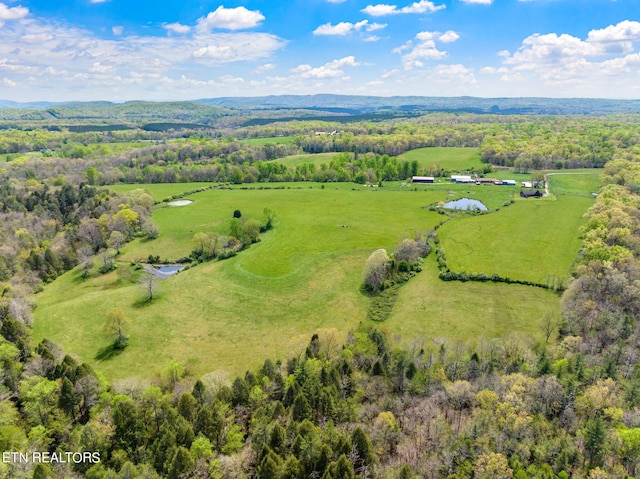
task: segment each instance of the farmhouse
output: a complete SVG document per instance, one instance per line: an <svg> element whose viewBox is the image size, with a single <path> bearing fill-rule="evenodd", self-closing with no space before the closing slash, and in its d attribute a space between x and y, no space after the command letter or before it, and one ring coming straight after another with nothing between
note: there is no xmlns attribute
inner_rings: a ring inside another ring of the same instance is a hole
<svg viewBox="0 0 640 479"><path fill-rule="evenodd" d="M541 197L543 193L539 190L523 190L520 192L520 196L524 198L535 197Z"/></svg>
<svg viewBox="0 0 640 479"><path fill-rule="evenodd" d="M434 183L434 177L428 176L412 176L412 182L415 183Z"/></svg>
<svg viewBox="0 0 640 479"><path fill-rule="evenodd" d="M517 184L515 180L503 180L502 183L502 185L515 186Z"/></svg>

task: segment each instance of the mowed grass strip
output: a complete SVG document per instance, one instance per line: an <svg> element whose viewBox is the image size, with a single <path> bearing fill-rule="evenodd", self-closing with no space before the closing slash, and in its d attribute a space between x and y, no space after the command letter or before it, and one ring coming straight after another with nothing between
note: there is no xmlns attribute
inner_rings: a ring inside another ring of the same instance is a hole
<svg viewBox="0 0 640 479"><path fill-rule="evenodd" d="M460 171L474 169L481 169L485 164L481 161L480 148L437 147L431 147L429 148L420 148L408 151L398 156L398 160L409 161L418 161L418 165L421 170L435 165L441 168L453 171Z"/></svg>
<svg viewBox="0 0 640 479"><path fill-rule="evenodd" d="M558 196L556 201L550 198L520 200L498 212L474 217L468 217L447 223L438 231L447 259L449 270L456 272L496 273L500 276L546 284L551 281L567 279L573 262L581 244L579 229L584 223L583 215L594 202L590 198L574 196Z"/></svg>

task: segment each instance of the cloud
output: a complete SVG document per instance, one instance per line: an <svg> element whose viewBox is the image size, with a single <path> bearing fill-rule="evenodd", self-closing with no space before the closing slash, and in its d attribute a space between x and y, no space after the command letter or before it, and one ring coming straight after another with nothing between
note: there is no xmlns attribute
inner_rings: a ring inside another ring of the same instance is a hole
<svg viewBox="0 0 640 479"><path fill-rule="evenodd" d="M199 30L208 31L215 28L219 29L236 30L252 28L260 24L265 18L260 11L255 11L249 10L242 6L228 9L223 6L219 6L215 11L211 12L205 17L198 19L197 26Z"/></svg>
<svg viewBox="0 0 640 479"><path fill-rule="evenodd" d="M26 17L29 13L29 9L25 7L20 6L12 7L8 7L5 3L0 3L0 26L4 26L4 21L9 20L17 20Z"/></svg>
<svg viewBox="0 0 640 479"><path fill-rule="evenodd" d="M92 66L90 70L90 72L95 73L106 73L114 71L114 67L109 65L103 65L99 62L95 62Z"/></svg>
<svg viewBox="0 0 640 479"><path fill-rule="evenodd" d="M640 22L625 20L615 25L611 25L603 29L597 30L593 30L588 33L587 41L594 42L616 42L634 40L640 40Z"/></svg>
<svg viewBox="0 0 640 479"><path fill-rule="evenodd" d="M268 63L257 67L253 72L253 73L257 74L261 74L275 69L276 65L272 63Z"/></svg>
<svg viewBox="0 0 640 479"><path fill-rule="evenodd" d="M444 43L451 43L457 41L460 37L457 33L451 30L449 30L443 34L438 37L439 40Z"/></svg>
<svg viewBox="0 0 640 479"><path fill-rule="evenodd" d="M23 35L20 39L23 42L29 44L40 44L51 40L55 37L51 33L43 32L38 33L32 33Z"/></svg>
<svg viewBox="0 0 640 479"><path fill-rule="evenodd" d="M464 83L471 84L475 84L476 81L473 70L466 67L460 64L452 64L450 65L438 65L433 68L433 72L437 81L446 82Z"/></svg>
<svg viewBox="0 0 640 479"><path fill-rule="evenodd" d="M188 33L191 31L191 27L187 25L180 24L180 23L166 23L161 26L168 31L173 33L184 34Z"/></svg>
<svg viewBox="0 0 640 479"><path fill-rule="evenodd" d="M12 88L17 86L17 83L8 78L4 77L2 80L3 85L10 87L12 87Z"/></svg>
<svg viewBox="0 0 640 479"><path fill-rule="evenodd" d="M122 26L116 26L112 27L112 33L115 35L122 35L124 30L124 27Z"/></svg>
<svg viewBox="0 0 640 479"><path fill-rule="evenodd" d="M425 66L424 60L441 60L447 56L447 52L439 50L436 45L436 40L446 43L450 43L455 41L461 37L455 32L450 30L444 33L433 31L427 31L419 32L415 37L416 42L409 41L393 50L394 53L398 53L409 52L402 55L402 62L405 70L423 67Z"/></svg>
<svg viewBox="0 0 640 479"><path fill-rule="evenodd" d="M343 36L355 31L360 31L364 29L368 32L384 29L387 25L385 24L374 23L370 24L367 19L356 23L345 22L341 22L335 25L328 23L319 26L313 33L314 35Z"/></svg>
<svg viewBox="0 0 640 479"><path fill-rule="evenodd" d="M484 67L480 69L480 72L486 74L501 74L508 73L509 69L505 67L496 68L494 67Z"/></svg>
<svg viewBox="0 0 640 479"><path fill-rule="evenodd" d="M38 97L56 100L103 98L116 99L129 99L137 97L163 99L189 96L198 97L202 95L191 81L181 80L181 74L207 82L211 66L241 62L264 61L287 42L273 34L257 32L209 32L192 30L184 35L117 36L110 39L103 38L85 29L73 27L59 20L34 17L23 21L7 22L0 30L0 81L4 76L17 84L12 97L25 99ZM185 88L179 93L180 86Z"/></svg>
<svg viewBox="0 0 640 479"><path fill-rule="evenodd" d="M361 64L356 61L354 56L348 56L343 58L329 62L322 66L314 68L311 65L303 64L291 70L295 74L302 78L309 79L313 78L318 79L333 78L341 76L345 73L341 68L348 67L354 67Z"/></svg>
<svg viewBox="0 0 640 479"><path fill-rule="evenodd" d="M640 40L640 23L626 20L614 25L590 31L584 39L570 35L553 33L532 35L524 39L519 49L514 53L500 52L504 66L500 68L486 67L481 69L481 73L501 73L503 81L516 82L514 81L529 82L537 86L554 87L557 94L591 96L595 94L603 96L602 92L611 92L611 78L615 76L617 85L625 85L619 90L629 92L637 86L640 69L640 54L634 51Z"/></svg>
<svg viewBox="0 0 640 479"><path fill-rule="evenodd" d="M426 0L421 0L408 6L400 8L396 5L383 4L373 5L369 5L360 11L372 16L382 16L400 14L423 13L431 13L445 8L445 5L440 5L436 6L433 2Z"/></svg>
<svg viewBox="0 0 640 479"><path fill-rule="evenodd" d="M247 33L245 34L219 34L206 38L207 45L193 50L192 57L197 60L205 60L212 63L226 63L230 62L255 60L269 56L274 51L284 45L276 36L265 33Z"/></svg>

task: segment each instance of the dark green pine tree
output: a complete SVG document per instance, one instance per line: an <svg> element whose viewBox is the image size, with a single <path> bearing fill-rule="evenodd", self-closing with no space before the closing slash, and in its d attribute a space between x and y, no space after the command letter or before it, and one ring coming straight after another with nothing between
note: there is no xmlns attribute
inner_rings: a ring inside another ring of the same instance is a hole
<svg viewBox="0 0 640 479"><path fill-rule="evenodd" d="M284 463L280 477L282 479L306 479L306 475L304 469L301 464L299 460L293 455L289 455Z"/></svg>
<svg viewBox="0 0 640 479"><path fill-rule="evenodd" d="M261 457L260 463L257 469L257 474L259 479L280 479L280 464L283 462L279 455L278 455L268 448L263 448L262 459Z"/></svg>
<svg viewBox="0 0 640 479"><path fill-rule="evenodd" d="M194 463L193 459L190 454L189 450L184 447L179 446L176 451L171 464L168 475L169 479L179 479L181 475L187 472L193 467Z"/></svg>
<svg viewBox="0 0 640 479"><path fill-rule="evenodd" d="M351 441L356 453L358 457L354 464L357 471L365 466L371 466L375 459L375 455L372 444L364 431L361 427L357 427L351 434Z"/></svg>
<svg viewBox="0 0 640 479"><path fill-rule="evenodd" d="M281 455L285 452L286 444L286 432L284 428L280 424L276 423L272 429L269 438L269 447L275 452Z"/></svg>
<svg viewBox="0 0 640 479"><path fill-rule="evenodd" d="M182 394L178 403L177 409L179 414L186 420L191 423L195 420L197 412L197 401L193 395L187 392Z"/></svg>
<svg viewBox="0 0 640 479"><path fill-rule="evenodd" d="M297 395L294 401L292 408L292 415L295 422L300 422L306 419L311 419L312 415L311 408L308 401L302 393Z"/></svg>
<svg viewBox="0 0 640 479"><path fill-rule="evenodd" d="M41 463L37 463L33 470L32 479L46 479L50 477L47 469L45 465Z"/></svg>
<svg viewBox="0 0 640 479"><path fill-rule="evenodd" d="M198 404L201 405L205 402L205 395L206 389L204 385L200 379L198 379L194 385L194 387L192 393L193 397L197 400Z"/></svg>
<svg viewBox="0 0 640 479"><path fill-rule="evenodd" d="M62 381L61 390L60 389L59 407L72 419L74 419L76 415L79 408L79 399L74 389L73 383L65 376Z"/></svg>

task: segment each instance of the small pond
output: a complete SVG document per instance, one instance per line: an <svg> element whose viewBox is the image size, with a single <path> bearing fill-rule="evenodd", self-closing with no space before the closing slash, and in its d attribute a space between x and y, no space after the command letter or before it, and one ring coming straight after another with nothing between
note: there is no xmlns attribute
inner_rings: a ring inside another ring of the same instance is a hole
<svg viewBox="0 0 640 479"><path fill-rule="evenodd" d="M175 274L184 268L185 265L175 264L173 265L156 265L149 268L148 267L148 271L160 277L165 278L171 276Z"/></svg>
<svg viewBox="0 0 640 479"><path fill-rule="evenodd" d="M462 198L457 200L446 203L443 207L447 209L468 210L476 210L487 211L488 209L480 200L466 198Z"/></svg>

